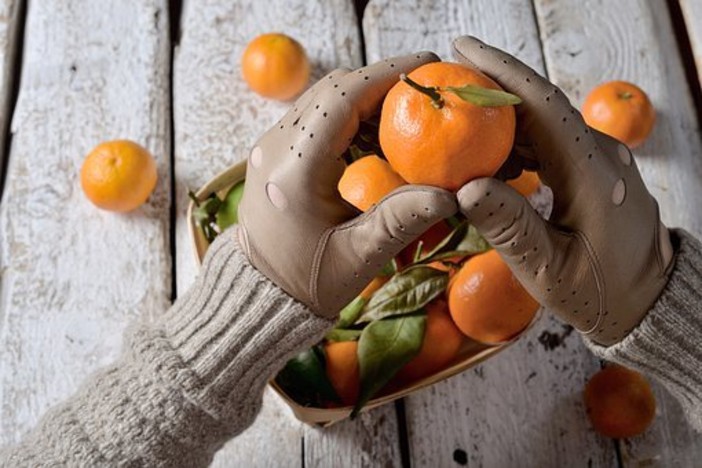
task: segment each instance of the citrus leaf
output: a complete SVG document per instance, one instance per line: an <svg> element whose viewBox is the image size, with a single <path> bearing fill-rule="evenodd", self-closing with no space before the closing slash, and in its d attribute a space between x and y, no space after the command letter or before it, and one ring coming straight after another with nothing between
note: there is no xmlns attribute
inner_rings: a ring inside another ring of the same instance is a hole
<svg viewBox="0 0 702 468"><path fill-rule="evenodd" d="M442 89L453 93L465 101L478 106L485 107L494 107L520 104L523 101L516 95L499 90L486 88L481 86L473 85L465 85L460 87L444 87Z"/></svg>
<svg viewBox="0 0 702 468"><path fill-rule="evenodd" d="M358 296L341 310L340 317L335 326L336 329L346 328L354 324L358 318L367 302L365 298Z"/></svg>
<svg viewBox="0 0 702 468"><path fill-rule="evenodd" d="M396 273L398 269L398 266L395 258L394 258L389 261L389 262L385 264L383 268L380 272L378 276L383 276L385 277L390 276Z"/></svg>
<svg viewBox="0 0 702 468"><path fill-rule="evenodd" d="M429 252L418 261L421 263L432 261L433 257L443 252L456 249L456 248L466 236L468 229L468 224L466 220L454 228L452 232L446 237Z"/></svg>
<svg viewBox="0 0 702 468"><path fill-rule="evenodd" d="M418 265L409 268L395 275L376 292L366 305L356 323L362 323L393 316L411 313L420 309L444 291L448 282L448 273L423 265Z"/></svg>
<svg viewBox="0 0 702 468"><path fill-rule="evenodd" d="M208 223L212 221L214 216L219 209L222 203L220 199L216 195L212 194L210 197L200 203L193 211L193 216L196 221L200 224Z"/></svg>
<svg viewBox="0 0 702 468"><path fill-rule="evenodd" d="M340 329L336 328L329 331L325 336L326 339L330 341L352 341L357 340L360 336L363 330L347 329Z"/></svg>
<svg viewBox="0 0 702 468"><path fill-rule="evenodd" d="M320 347L314 347L300 353L288 361L285 366L276 376L276 383L291 397L302 406L321 406L323 402L341 402L325 372L324 354Z"/></svg>
<svg viewBox="0 0 702 468"><path fill-rule="evenodd" d="M474 255L485 252L491 249L491 245L486 241L474 226L470 225L466 234L461 242L456 246L455 250L470 255Z"/></svg>
<svg viewBox="0 0 702 468"><path fill-rule="evenodd" d="M491 246L480 234L474 226L464 223L459 226L431 252L430 252L417 263L423 264L455 257L462 257L475 255L490 250Z"/></svg>
<svg viewBox="0 0 702 468"><path fill-rule="evenodd" d="M216 213L216 222L222 231L234 224L238 224L238 208L244 192L244 181L240 181L229 190Z"/></svg>
<svg viewBox="0 0 702 468"><path fill-rule="evenodd" d="M420 351L424 335L426 320L426 313L415 314L375 321L368 325L363 331L360 337L358 347L358 355L360 375L360 390L358 400L351 414L352 418L356 416L365 404L392 379L395 374Z"/></svg>

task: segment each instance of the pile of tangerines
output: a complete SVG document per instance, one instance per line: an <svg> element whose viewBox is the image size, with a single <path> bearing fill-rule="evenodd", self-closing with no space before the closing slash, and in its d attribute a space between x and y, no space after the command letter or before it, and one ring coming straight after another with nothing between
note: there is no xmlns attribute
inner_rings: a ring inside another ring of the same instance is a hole
<svg viewBox="0 0 702 468"><path fill-rule="evenodd" d="M515 338L533 319L540 306L523 288L500 257L460 215L440 222L398 255L342 313L340 321L313 355L324 357L317 362L307 353L302 355L305 365L297 359L277 379L281 387L310 404L354 406L354 413L373 397L385 391L409 385L446 368L461 358L461 351L467 343L501 344ZM392 191L408 183L431 185L455 191L472 178L495 175L510 154L513 145L516 122L514 105L520 102L519 98L503 91L495 82L480 72L454 63L439 62L423 65L402 78L385 97L375 133L363 135L362 141L375 143L373 152L357 147L346 154L348 165L338 185L340 196L361 211L367 211ZM515 184L526 196L538 188L538 176L526 172ZM300 370L307 367L307 377L313 374L316 378L302 383ZM319 386L321 375L328 381ZM309 366L318 367L313 373Z"/></svg>

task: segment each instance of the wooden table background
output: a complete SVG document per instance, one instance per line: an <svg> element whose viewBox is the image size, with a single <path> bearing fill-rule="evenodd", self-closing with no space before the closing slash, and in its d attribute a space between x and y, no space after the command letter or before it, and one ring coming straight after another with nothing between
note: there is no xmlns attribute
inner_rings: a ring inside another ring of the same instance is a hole
<svg viewBox="0 0 702 468"><path fill-rule="evenodd" d="M184 220L188 189L195 188L232 162L244 159L255 139L285 112L286 105L259 98L247 90L240 77L239 60L246 43L260 32L282 31L302 41L314 63L316 79L337 66L355 67L392 55L428 48L449 59L450 39L468 32L515 54L560 85L577 104L596 83L617 78L635 81L650 94L659 116L652 138L636 152L644 177L661 205L664 221L702 236L702 154L699 129L702 95L695 65L702 68L702 2L698 0L437 0L372 0L366 5L343 0L66 0L0 0L0 245L0 445L18 441L48 407L72 393L87 374L113 360L119 351L125 325L142 313L158 315L192 282L196 271ZM657 385L659 408L655 424L644 436L617 442L597 436L588 426L580 396L584 383L600 366L572 330L546 315L521 342L487 363L400 401L323 431L302 425L270 390L256 424L218 453L213 466L560 466L702 466L702 438L689 428L678 404ZM101 140L127 137L146 145L158 160L160 178L155 194L144 207L126 216L97 211L84 197L78 183L79 168L86 153Z"/></svg>

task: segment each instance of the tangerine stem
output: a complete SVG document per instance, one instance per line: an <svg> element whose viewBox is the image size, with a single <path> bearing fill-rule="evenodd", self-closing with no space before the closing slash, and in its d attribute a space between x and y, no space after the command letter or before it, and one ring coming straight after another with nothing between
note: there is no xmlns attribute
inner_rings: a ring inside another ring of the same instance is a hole
<svg viewBox="0 0 702 468"><path fill-rule="evenodd" d="M416 90L430 97L432 101L432 106L437 109L441 109L444 105L444 101L437 87L426 87L421 85L410 79L405 73L400 75L400 79Z"/></svg>

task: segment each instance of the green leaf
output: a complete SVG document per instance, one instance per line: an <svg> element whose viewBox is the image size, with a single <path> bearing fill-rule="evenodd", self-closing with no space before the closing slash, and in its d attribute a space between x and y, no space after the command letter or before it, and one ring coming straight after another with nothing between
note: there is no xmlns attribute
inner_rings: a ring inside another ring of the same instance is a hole
<svg viewBox="0 0 702 468"><path fill-rule="evenodd" d="M196 206L193 212L193 217L196 223L201 229L207 241L211 243L217 237L217 231L212 227L215 222L216 214L222 203L220 199L215 194L211 194L208 198L203 201L199 201L191 191L189 195L194 202Z"/></svg>
<svg viewBox="0 0 702 468"><path fill-rule="evenodd" d="M291 397L302 406L320 406L324 402L340 402L339 398L328 379L325 371L324 354L320 347L314 347L300 353L288 361L284 368L276 375L276 383Z"/></svg>
<svg viewBox="0 0 702 468"><path fill-rule="evenodd" d="M453 250L459 245L466 235L469 229L467 221L464 221L453 229L453 231L429 252L418 260L423 263L432 261L433 257L443 252Z"/></svg>
<svg viewBox="0 0 702 468"><path fill-rule="evenodd" d="M229 190L217 211L216 216L216 222L222 231L234 224L238 224L238 208L242 198L244 190L244 181L240 181Z"/></svg>
<svg viewBox="0 0 702 468"><path fill-rule="evenodd" d="M346 328L354 324L358 318L367 302L365 298L358 296L341 310L340 317L335 326L336 329Z"/></svg>
<svg viewBox="0 0 702 468"><path fill-rule="evenodd" d="M490 245L482 236L474 226L470 225L466 234L459 244L456 246L455 250L469 255L474 255L485 252L491 249Z"/></svg>
<svg viewBox="0 0 702 468"><path fill-rule="evenodd" d="M349 329L341 329L335 328L328 332L325 336L326 339L330 341L356 341L360 336L363 330Z"/></svg>
<svg viewBox="0 0 702 468"><path fill-rule="evenodd" d="M360 387L359 398L350 417L355 417L365 404L392 379L395 373L420 352L426 323L426 317L425 313L374 321L364 329L359 340L358 353L360 376Z"/></svg>
<svg viewBox="0 0 702 468"><path fill-rule="evenodd" d="M462 256L463 257L479 254L491 249L490 245L479 233L475 227L464 222L460 225L432 251L430 252L417 263L424 264L449 258Z"/></svg>
<svg viewBox="0 0 702 468"><path fill-rule="evenodd" d="M220 199L214 194L205 200L200 202L200 205L193 210L193 216L199 224L209 223L213 220L213 216L217 213L222 203Z"/></svg>
<svg viewBox="0 0 702 468"><path fill-rule="evenodd" d="M494 107L520 104L523 101L518 96L501 90L491 89L475 85L467 85L460 87L444 87L442 89L453 93L465 101L478 106L485 107Z"/></svg>
<svg viewBox="0 0 702 468"><path fill-rule="evenodd" d="M397 272L398 268L398 266L395 258L394 258L384 265L383 269L379 272L378 276L385 276L383 277L391 276Z"/></svg>
<svg viewBox="0 0 702 468"><path fill-rule="evenodd" d="M398 315L407 314L419 310L445 290L448 282L448 273L423 265L418 265L409 268L395 275L376 292L366 305L360 317L355 323L362 323Z"/></svg>

